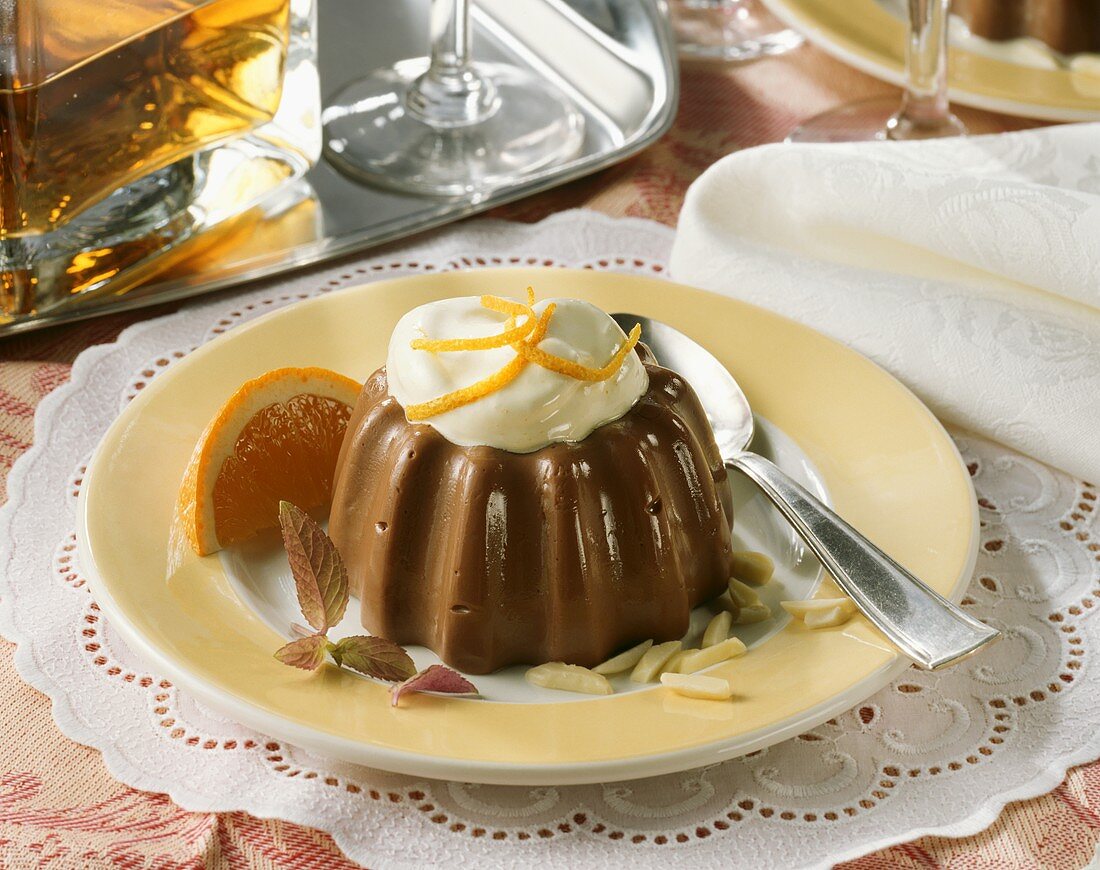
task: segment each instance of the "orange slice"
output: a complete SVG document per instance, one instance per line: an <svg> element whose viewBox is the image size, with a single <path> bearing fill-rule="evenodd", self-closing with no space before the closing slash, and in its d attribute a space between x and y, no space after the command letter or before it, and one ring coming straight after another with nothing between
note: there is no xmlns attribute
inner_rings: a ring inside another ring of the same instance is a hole
<svg viewBox="0 0 1100 870"><path fill-rule="evenodd" d="M178 496L175 533L186 539L198 555L206 555L248 538L264 529L277 526L279 500L287 500L306 510L324 505L330 502L336 463L347 424L362 386L346 376L321 368L280 368L245 383L227 400L203 432L188 464Z"/></svg>

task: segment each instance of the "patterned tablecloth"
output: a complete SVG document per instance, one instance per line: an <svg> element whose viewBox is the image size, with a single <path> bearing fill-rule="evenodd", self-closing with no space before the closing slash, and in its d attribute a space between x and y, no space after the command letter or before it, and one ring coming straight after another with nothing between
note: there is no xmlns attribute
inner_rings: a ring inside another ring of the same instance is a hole
<svg viewBox="0 0 1100 870"><path fill-rule="evenodd" d="M216 868L245 865L272 868L351 868L326 833L242 813L210 814L185 812L162 795L139 792L117 783L106 771L98 753L64 738L52 721L48 699L21 682L12 665L13 646L0 639L0 867L89 867ZM804 47L788 55L738 67L701 64L685 67L681 108L673 130L646 152L602 173L498 211L496 216L531 222L561 209L584 206L611 214L641 216L674 225L687 185L717 158L736 149L781 139L799 120L850 99L889 93L892 89L836 63L814 48ZM863 869L886 867L1013 867L1080 868L1088 864L1100 842L1100 761L1076 768L1058 788L1041 798L1010 805L988 831L965 839L926 838L871 855L845 866ZM45 395L67 380L72 360L87 346L112 340L126 325L171 309L165 308L54 329L0 342L0 466L5 472L32 441L34 409ZM1026 122L963 110L971 129L1015 129Z"/></svg>

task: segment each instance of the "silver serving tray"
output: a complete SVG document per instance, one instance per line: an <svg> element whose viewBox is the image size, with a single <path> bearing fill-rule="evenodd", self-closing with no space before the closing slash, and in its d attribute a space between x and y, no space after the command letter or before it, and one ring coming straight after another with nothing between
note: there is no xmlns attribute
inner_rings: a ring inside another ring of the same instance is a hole
<svg viewBox="0 0 1100 870"><path fill-rule="evenodd" d="M435 227L556 186L600 170L638 152L660 137L671 126L678 99L678 66L664 0L474 0L474 56L486 60L504 60L533 69L556 82L577 101L587 120L582 154L570 162L545 169L518 185L498 189L480 199L433 199L383 191L349 180L322 161L268 207L268 215L241 244L217 246L164 276L115 296L109 286L96 294L34 317L0 326L0 336L94 316L178 300L332 259ZM326 97L370 68L427 54L429 0L319 0L319 64L322 94Z"/></svg>

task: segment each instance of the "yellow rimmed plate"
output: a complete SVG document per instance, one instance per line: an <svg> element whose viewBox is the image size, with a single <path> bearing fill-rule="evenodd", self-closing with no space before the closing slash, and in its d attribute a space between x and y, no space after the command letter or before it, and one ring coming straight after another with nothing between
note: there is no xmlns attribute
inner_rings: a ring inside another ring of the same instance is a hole
<svg viewBox="0 0 1100 870"><path fill-rule="evenodd" d="M1054 121L1100 121L1100 76L1063 68L1047 69L1015 63L963 47L952 46L949 73L950 96L953 101L977 108L1008 114ZM900 86L904 78L905 23L874 0L763 0L768 9L787 24L805 34L815 44L841 61L876 77Z"/></svg>
<svg viewBox="0 0 1100 870"><path fill-rule="evenodd" d="M811 484L827 491L835 506L876 542L942 593L957 600L974 567L978 518L970 478L950 438L927 409L893 378L857 354L809 329L763 310L702 291L654 279L563 269L507 269L414 276L362 286L295 305L241 326L197 350L159 376L126 408L104 437L88 469L80 507L80 562L113 629L154 668L226 715L259 730L327 756L409 774L481 782L524 784L579 783L654 775L735 757L804 731L865 699L908 665L860 616L841 628L814 632L782 619L749 630L750 653L713 669L736 688L732 702L689 701L659 686L596 698L544 691L531 697L506 691L507 674L483 683L484 700L416 695L392 709L385 686L330 666L313 675L280 665L271 654L290 634L270 597L292 601L292 590L272 553L239 550L222 558L190 559L166 580L169 528L178 484L193 446L207 420L242 381L279 366L320 365L362 379L383 361L390 331L400 316L414 306L439 298L536 287L541 297L574 295L608 310L631 310L665 320L703 342L735 373L761 418L770 450ZM781 586L768 596L809 594L817 570L780 537ZM752 534L775 537L750 502L743 515ZM251 582L266 573L268 586Z"/></svg>

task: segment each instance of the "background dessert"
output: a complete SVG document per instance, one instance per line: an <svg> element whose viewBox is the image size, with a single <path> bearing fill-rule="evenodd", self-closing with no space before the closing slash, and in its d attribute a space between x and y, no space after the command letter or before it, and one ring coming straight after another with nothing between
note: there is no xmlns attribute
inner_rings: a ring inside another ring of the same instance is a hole
<svg viewBox="0 0 1100 870"><path fill-rule="evenodd" d="M1100 0L955 0L951 11L964 21L971 33L989 40L1000 41L1029 37L1036 39L1062 54L1071 54L1100 51Z"/></svg>

